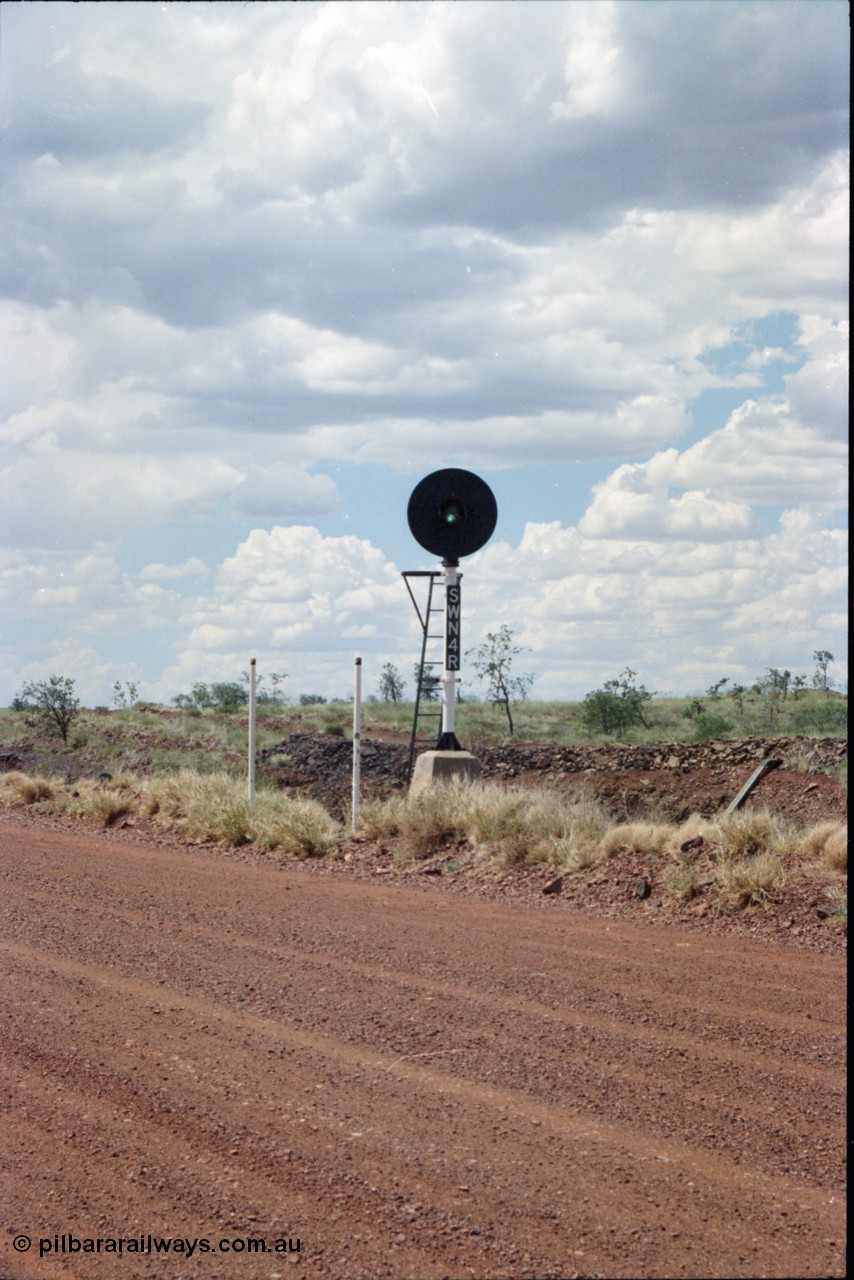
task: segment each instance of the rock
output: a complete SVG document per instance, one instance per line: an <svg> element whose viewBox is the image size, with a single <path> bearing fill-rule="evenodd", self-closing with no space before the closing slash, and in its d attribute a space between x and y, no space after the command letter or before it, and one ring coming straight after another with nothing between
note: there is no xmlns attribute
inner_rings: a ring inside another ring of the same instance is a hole
<svg viewBox="0 0 854 1280"><path fill-rule="evenodd" d="M554 879L544 886L543 893L547 895L552 895L560 893L563 887L563 878L559 876Z"/></svg>
<svg viewBox="0 0 854 1280"><path fill-rule="evenodd" d="M641 900L647 899L652 894L652 887L650 882L647 878L642 878L637 883L635 887L635 896Z"/></svg>
<svg viewBox="0 0 854 1280"><path fill-rule="evenodd" d="M680 846L680 851L684 853L696 849L701 848L704 844L704 837L701 835L686 841Z"/></svg>

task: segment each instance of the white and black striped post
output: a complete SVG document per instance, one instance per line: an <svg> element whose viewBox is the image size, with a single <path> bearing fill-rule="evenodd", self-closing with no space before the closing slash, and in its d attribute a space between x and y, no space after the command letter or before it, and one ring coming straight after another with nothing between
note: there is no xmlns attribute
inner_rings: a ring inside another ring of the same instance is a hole
<svg viewBox="0 0 854 1280"><path fill-rule="evenodd" d="M445 603L444 662L442 684L442 726L437 748L441 750L461 750L455 734L456 689L458 681L458 673L461 667L461 600L460 575L457 561L445 560L442 565L445 583Z"/></svg>

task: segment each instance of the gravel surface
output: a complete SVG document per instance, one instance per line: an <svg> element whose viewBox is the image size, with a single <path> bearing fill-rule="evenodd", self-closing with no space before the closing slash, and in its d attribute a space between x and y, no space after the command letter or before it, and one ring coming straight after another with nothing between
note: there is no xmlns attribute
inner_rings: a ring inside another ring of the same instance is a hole
<svg viewBox="0 0 854 1280"><path fill-rule="evenodd" d="M453 892L429 876L386 874L379 849L363 866L286 864L160 842L128 830L100 834L11 815L0 818L0 868L3 878L2 1165L6 1232L0 1244L1 1279L274 1280L301 1274L342 1279L834 1276L845 1275L845 964L842 952L813 949L785 932L759 939L696 923L613 910L607 892L592 909L519 880L517 896L482 888ZM154 1252L155 1239L172 1241L168 1258Z"/></svg>

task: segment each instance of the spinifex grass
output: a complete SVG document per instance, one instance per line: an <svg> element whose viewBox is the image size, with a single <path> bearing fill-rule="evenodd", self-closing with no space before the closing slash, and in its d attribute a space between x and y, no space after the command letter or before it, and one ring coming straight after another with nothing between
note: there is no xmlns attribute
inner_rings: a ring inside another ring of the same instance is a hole
<svg viewBox="0 0 854 1280"><path fill-rule="evenodd" d="M840 822L824 822L815 826L802 837L801 852L804 859L821 863L831 870L842 873L847 873L847 825Z"/></svg>
<svg viewBox="0 0 854 1280"><path fill-rule="evenodd" d="M63 783L59 778L35 777L17 770L0 773L0 803L7 807L18 805L28 806L52 798L56 791L62 789Z"/></svg>
<svg viewBox="0 0 854 1280"><path fill-rule="evenodd" d="M703 892L721 908L760 904L779 894L789 876L824 880L829 893L843 896L847 869L847 827L841 822L824 822L802 832L764 811L741 812L715 822L695 815L679 825L657 821L616 824L593 793L479 784L437 786L413 799L399 794L385 801L366 800L360 812L359 833L374 841L388 842L397 858L404 863L443 859L499 875L534 864L572 876L611 860L644 858L658 865L658 884L665 896L686 900ZM34 777L18 771L0 774L0 804L76 814L107 827L123 816L137 816L197 841L239 846L245 844L295 857L321 856L335 847L345 831L317 802L261 787L250 807L243 781L227 775L181 770L162 777L140 778L129 772L68 784L55 777Z"/></svg>
<svg viewBox="0 0 854 1280"><path fill-rule="evenodd" d="M585 852L598 843L608 827L608 815L591 796L572 798L550 789L505 788L481 784L451 784L430 789L413 799L398 797L382 802L370 802L363 807L360 817L360 831L374 839L395 839L400 858L419 860L438 854L451 842L467 842L480 860L495 860L503 866L521 866L534 863L558 864L584 860Z"/></svg>
<svg viewBox="0 0 854 1280"><path fill-rule="evenodd" d="M780 892L789 873L804 873L808 864L819 862L836 874L847 870L846 828L841 824L824 824L803 833L763 810L738 813L716 822L695 815L679 825L662 822L614 823L595 797L577 793L570 795L553 788L505 788L487 784L454 784L435 788L413 799L399 796L386 802L372 801L363 808L360 830L371 839L392 842L397 857L404 861L423 860L468 852L467 862L500 872L538 863L571 876L625 855L659 859L660 886L665 896L687 901L706 890L722 908L740 908L765 902Z"/></svg>
<svg viewBox="0 0 854 1280"><path fill-rule="evenodd" d="M186 770L163 777L141 779L124 772L111 779L86 779L69 785L57 778L31 777L18 771L0 774L0 803L7 807L49 805L52 811L75 813L105 828L124 816L137 815L193 840L237 846L245 844L295 857L323 856L342 833L340 825L315 801L269 790L258 790L253 804L249 806L245 784L225 774L200 774Z"/></svg>
<svg viewBox="0 0 854 1280"><path fill-rule="evenodd" d="M741 908L764 902L783 887L787 878L784 864L780 857L768 851L762 851L743 857L721 857L716 864L716 885L724 901L735 908Z"/></svg>
<svg viewBox="0 0 854 1280"><path fill-rule="evenodd" d="M314 800L292 797L279 791L258 790L253 805L249 805L245 784L225 774L200 774L183 771L166 777L147 779L142 788L143 811L162 824L180 830L191 838L206 842L220 842L235 846L250 843L262 849L277 850L289 856L301 857L323 855L341 834L340 825Z"/></svg>

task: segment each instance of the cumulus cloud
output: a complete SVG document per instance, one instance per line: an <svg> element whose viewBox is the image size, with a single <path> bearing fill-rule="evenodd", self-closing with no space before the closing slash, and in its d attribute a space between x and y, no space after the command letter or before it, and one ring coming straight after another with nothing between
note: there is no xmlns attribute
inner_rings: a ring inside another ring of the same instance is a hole
<svg viewBox="0 0 854 1280"><path fill-rule="evenodd" d="M528 525L520 544L492 543L464 566L464 643L469 649L505 621L525 648L524 667L536 674L535 697L578 697L628 664L642 670L647 684L663 690L701 690L722 674L753 679L770 663L805 671L814 648L834 646L842 653L843 619L832 612L845 582L846 540L805 513L786 513L772 534L743 538L736 529L729 542L685 538L663 545L647 536L601 540L559 523ZM213 596L195 602L183 617L190 630L167 680L187 683L192 672L239 670L251 650L267 670L288 670L296 688L346 694L353 652L364 656L366 680L377 679L384 661L395 661L406 677L417 658L420 641L415 616L395 566L364 538L325 538L309 526L254 531L220 567ZM463 677L472 692L472 673L464 663Z"/></svg>
<svg viewBox="0 0 854 1280"><path fill-rule="evenodd" d="M476 635L506 621L529 651L524 665L537 673L536 697L561 697L564 688L579 697L628 664L643 673L646 685L665 691L700 691L722 675L752 679L770 664L806 671L814 648L829 647L841 658L845 651L845 625L832 617L846 578L846 538L843 532L827 530L809 512L785 513L773 533L760 537L658 543L647 536L594 539L561 524L529 525L517 550L503 543L487 547L466 582L467 601L478 620Z"/></svg>
<svg viewBox="0 0 854 1280"><path fill-rule="evenodd" d="M846 506L848 445L840 428L847 417L847 325L808 323L801 342L811 356L796 373L785 376L785 394L743 402L725 425L682 452L672 447L656 454L646 463L622 465L595 489L593 501L578 526L589 537L695 538L700 541L725 541L749 534L752 526L751 506L813 504L830 511Z"/></svg>
<svg viewBox="0 0 854 1280"><path fill-rule="evenodd" d="M211 595L188 602L181 619L187 630L178 647L178 660L163 673L162 687L175 691L205 672L217 677L245 666L250 654L257 657L260 670L289 671L295 682L295 692L308 689L335 695L348 692L353 655L365 653L378 673L380 661L398 659L404 664L416 658L415 621L407 610L405 589L398 571L370 541L353 536L323 537L315 527L293 525L254 530L219 567Z"/></svg>
<svg viewBox="0 0 854 1280"><path fill-rule="evenodd" d="M189 557L183 563L171 565L157 562L152 562L143 567L136 576L140 582L155 582L172 581L190 577L195 577L208 574L208 568L204 561L197 557Z"/></svg>

